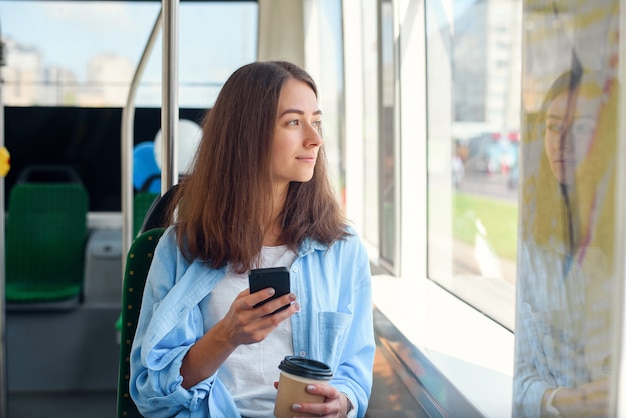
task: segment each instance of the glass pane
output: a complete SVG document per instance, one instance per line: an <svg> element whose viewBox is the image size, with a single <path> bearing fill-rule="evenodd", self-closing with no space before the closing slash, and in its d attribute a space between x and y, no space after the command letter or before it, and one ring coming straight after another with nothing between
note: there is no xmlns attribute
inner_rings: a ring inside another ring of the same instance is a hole
<svg viewBox="0 0 626 418"><path fill-rule="evenodd" d="M341 20L341 0L322 0L317 3L319 14L314 15L320 20L314 25L316 34L319 38L319 42L315 45L320 49L311 54L319 58L317 65L318 73L314 75L319 90L320 106L324 113L323 124L325 142L324 147L330 168L334 187L339 198L344 206L345 186L344 140L340 124L344 119L341 106L344 94L343 72L343 42L341 34L342 25Z"/></svg>
<svg viewBox="0 0 626 418"><path fill-rule="evenodd" d="M381 169L380 177L381 187L380 194L382 221L380 252L381 260L393 267L396 261L396 166L394 127L395 80L394 51L395 44L393 30L394 26L392 1L388 0L383 0L381 4L381 38L380 45L381 51L380 55L381 63L381 89L380 102L382 106L380 117L380 137Z"/></svg>
<svg viewBox="0 0 626 418"><path fill-rule="evenodd" d="M362 33L363 41L363 59L364 85L362 91L364 102L363 106L364 118L364 135L364 186L364 228L363 233L364 239L377 248L379 247L379 180L378 109L378 52L377 31L370 29L377 27L378 16L376 0L369 0L362 3L363 17Z"/></svg>
<svg viewBox="0 0 626 418"><path fill-rule="evenodd" d="M527 0L524 6L523 117L522 148L523 186L521 197L520 239L514 389L514 417L554 416L611 417L609 375L615 371L613 320L620 311L616 302L617 260L615 241L615 211L618 115L623 113L619 106L617 70L619 43L619 0L561 2Z"/></svg>
<svg viewBox="0 0 626 418"><path fill-rule="evenodd" d="M427 48L428 172L428 276L508 328L513 330L516 266L518 209L517 191L519 135L521 30L521 2L516 0L468 1L426 0Z"/></svg>
<svg viewBox="0 0 626 418"><path fill-rule="evenodd" d="M7 66L2 69L4 84L3 98L7 106L52 106L119 107L125 104L130 83L160 9L160 2L78 1L0 1L0 18L3 38L7 45ZM179 6L179 77L180 81L179 102L181 107L205 108L211 106L225 78L239 66L254 60L256 55L257 2L239 2L219 3L185 2ZM161 67L162 45L159 36L145 69L137 95L137 106L161 106ZM212 42L225 38L229 42Z"/></svg>

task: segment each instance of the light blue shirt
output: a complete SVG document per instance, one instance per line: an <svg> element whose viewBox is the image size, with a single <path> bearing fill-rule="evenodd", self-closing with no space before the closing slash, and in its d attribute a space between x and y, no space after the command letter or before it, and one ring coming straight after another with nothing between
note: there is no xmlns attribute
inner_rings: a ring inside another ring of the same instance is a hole
<svg viewBox="0 0 626 418"><path fill-rule="evenodd" d="M182 378L180 371L182 360L189 349L205 333L199 304L225 275L225 268L216 270L197 260L188 263L177 246L174 228L170 227L164 234L157 245L145 287L141 310L130 358L131 374L129 383L131 396L141 413L147 417L214 417L232 418L240 415L231 395L219 379L219 371L187 390L181 386ZM373 327L370 268L366 251L355 232L349 228L350 236L328 247L312 240L303 242L291 267L291 285L302 310L292 316L294 354L321 361L330 365L334 372L331 384L350 398L359 417L365 416L372 385L372 372L375 349Z"/></svg>
<svg viewBox="0 0 626 418"><path fill-rule="evenodd" d="M612 343L610 318L612 314L611 296L614 288L612 279L607 276L607 257L596 247L584 248L584 255L576 253L568 270L564 270L565 253L557 248L542 248L533 243L525 242L521 245L520 260L521 272L517 290L517 323L515 331L516 342L513 417L518 418L539 418L541 414L541 401L547 389L560 387L575 388L591 381L601 379L605 373L602 366L603 360L611 353Z"/></svg>

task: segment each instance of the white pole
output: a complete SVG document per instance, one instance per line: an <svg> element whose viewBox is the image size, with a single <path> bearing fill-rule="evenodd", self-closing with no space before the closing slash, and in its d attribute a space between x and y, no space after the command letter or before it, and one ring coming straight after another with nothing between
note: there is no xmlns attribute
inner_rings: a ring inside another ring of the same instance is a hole
<svg viewBox="0 0 626 418"><path fill-rule="evenodd" d="M178 115L179 111L178 98L178 20L179 0L163 0L163 58L162 65L163 79L162 98L163 96L161 119L163 139L162 143L161 180L161 195L165 194L172 186L178 183L177 150L175 145L178 135Z"/></svg>

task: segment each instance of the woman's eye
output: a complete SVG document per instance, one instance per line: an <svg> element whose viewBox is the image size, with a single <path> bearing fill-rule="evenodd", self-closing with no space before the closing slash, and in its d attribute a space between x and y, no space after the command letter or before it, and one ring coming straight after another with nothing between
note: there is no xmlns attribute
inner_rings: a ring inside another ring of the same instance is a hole
<svg viewBox="0 0 626 418"><path fill-rule="evenodd" d="M557 123L549 123L546 128L547 128L548 131L552 133L561 133L563 130L563 124Z"/></svg>
<svg viewBox="0 0 626 418"><path fill-rule="evenodd" d="M292 120L288 122L288 125L291 126L297 126L299 125L299 121L297 120Z"/></svg>
<svg viewBox="0 0 626 418"><path fill-rule="evenodd" d="M320 120L313 122L313 126L314 126L319 129L322 125L322 121Z"/></svg>
<svg viewBox="0 0 626 418"><path fill-rule="evenodd" d="M592 124L586 123L582 122L584 123L577 123L575 126L575 130L580 133L591 133L593 132L595 128Z"/></svg>

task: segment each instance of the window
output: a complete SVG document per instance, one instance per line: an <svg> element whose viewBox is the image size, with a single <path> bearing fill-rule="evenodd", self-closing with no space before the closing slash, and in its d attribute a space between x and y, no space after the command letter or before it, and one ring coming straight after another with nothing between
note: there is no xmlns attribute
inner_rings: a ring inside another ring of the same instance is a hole
<svg viewBox="0 0 626 418"><path fill-rule="evenodd" d="M160 9L160 2L80 1L32 1L26 2L0 1L0 10L2 35L7 47L7 65L2 72L5 83L3 98L7 106L53 106L117 107L125 105L129 85ZM206 108L211 105L226 77L239 66L254 60L256 55L257 2L182 2L179 12L180 107ZM162 50L160 41L155 44L138 91L137 106L161 106L161 60ZM211 42L218 39L228 39L228 42Z"/></svg>
<svg viewBox="0 0 626 418"><path fill-rule="evenodd" d="M31 164L70 165L78 172L89 193L90 212L119 212L121 208L121 126L122 108L126 103L131 81L158 15L161 3L140 1L0 1L0 16L3 41L6 45L6 65L0 69L3 81L2 96L5 106L5 143L12 156L12 167L6 179L5 200L24 167ZM207 108L211 107L225 79L237 68L256 59L257 31L257 3L250 1L233 2L182 2L179 11L179 94L180 118L198 122ZM138 88L135 103L134 136L135 144L153 141L160 127L162 47L160 35L150 55Z"/></svg>
<svg viewBox="0 0 626 418"><path fill-rule="evenodd" d="M379 37L380 41L379 66L380 70L379 93L380 107L379 144L380 150L379 189L380 232L380 263L394 273L398 269L396 257L397 243L397 182L395 120L395 103L396 99L395 88L396 84L395 63L395 46L393 8L392 0L383 0L380 4L380 18Z"/></svg>
<svg viewBox="0 0 626 418"><path fill-rule="evenodd" d="M509 329L514 327L514 303L517 244L517 184L519 141L519 64L515 61L520 57L521 43L508 41L519 38L521 15L520 3L516 1L458 2L446 3L436 0L427 0L426 5L427 47L428 171L428 273L429 277ZM490 20L501 15L511 16L505 31ZM502 44L509 45L509 54L494 54L494 49L502 49Z"/></svg>
<svg viewBox="0 0 626 418"><path fill-rule="evenodd" d="M306 68L316 80L320 105L324 115L323 122L324 147L330 168L330 173L336 193L341 202L345 205L345 176L344 133L340 126L344 120L342 107L344 94L343 65L342 13L340 0L323 0L314 2L308 2L305 9L307 25L306 56Z"/></svg>
<svg viewBox="0 0 626 418"><path fill-rule="evenodd" d="M379 201L380 197L379 176L379 157L380 153L378 140L379 136L378 111L379 96L378 87L379 74L378 67L378 32L370 29L378 26L377 0L363 1L362 8L363 21L362 28L363 86L362 90L363 96L363 116L364 168L363 172L364 176L363 184L368 186L363 188L364 207L363 238L378 251L379 245Z"/></svg>

